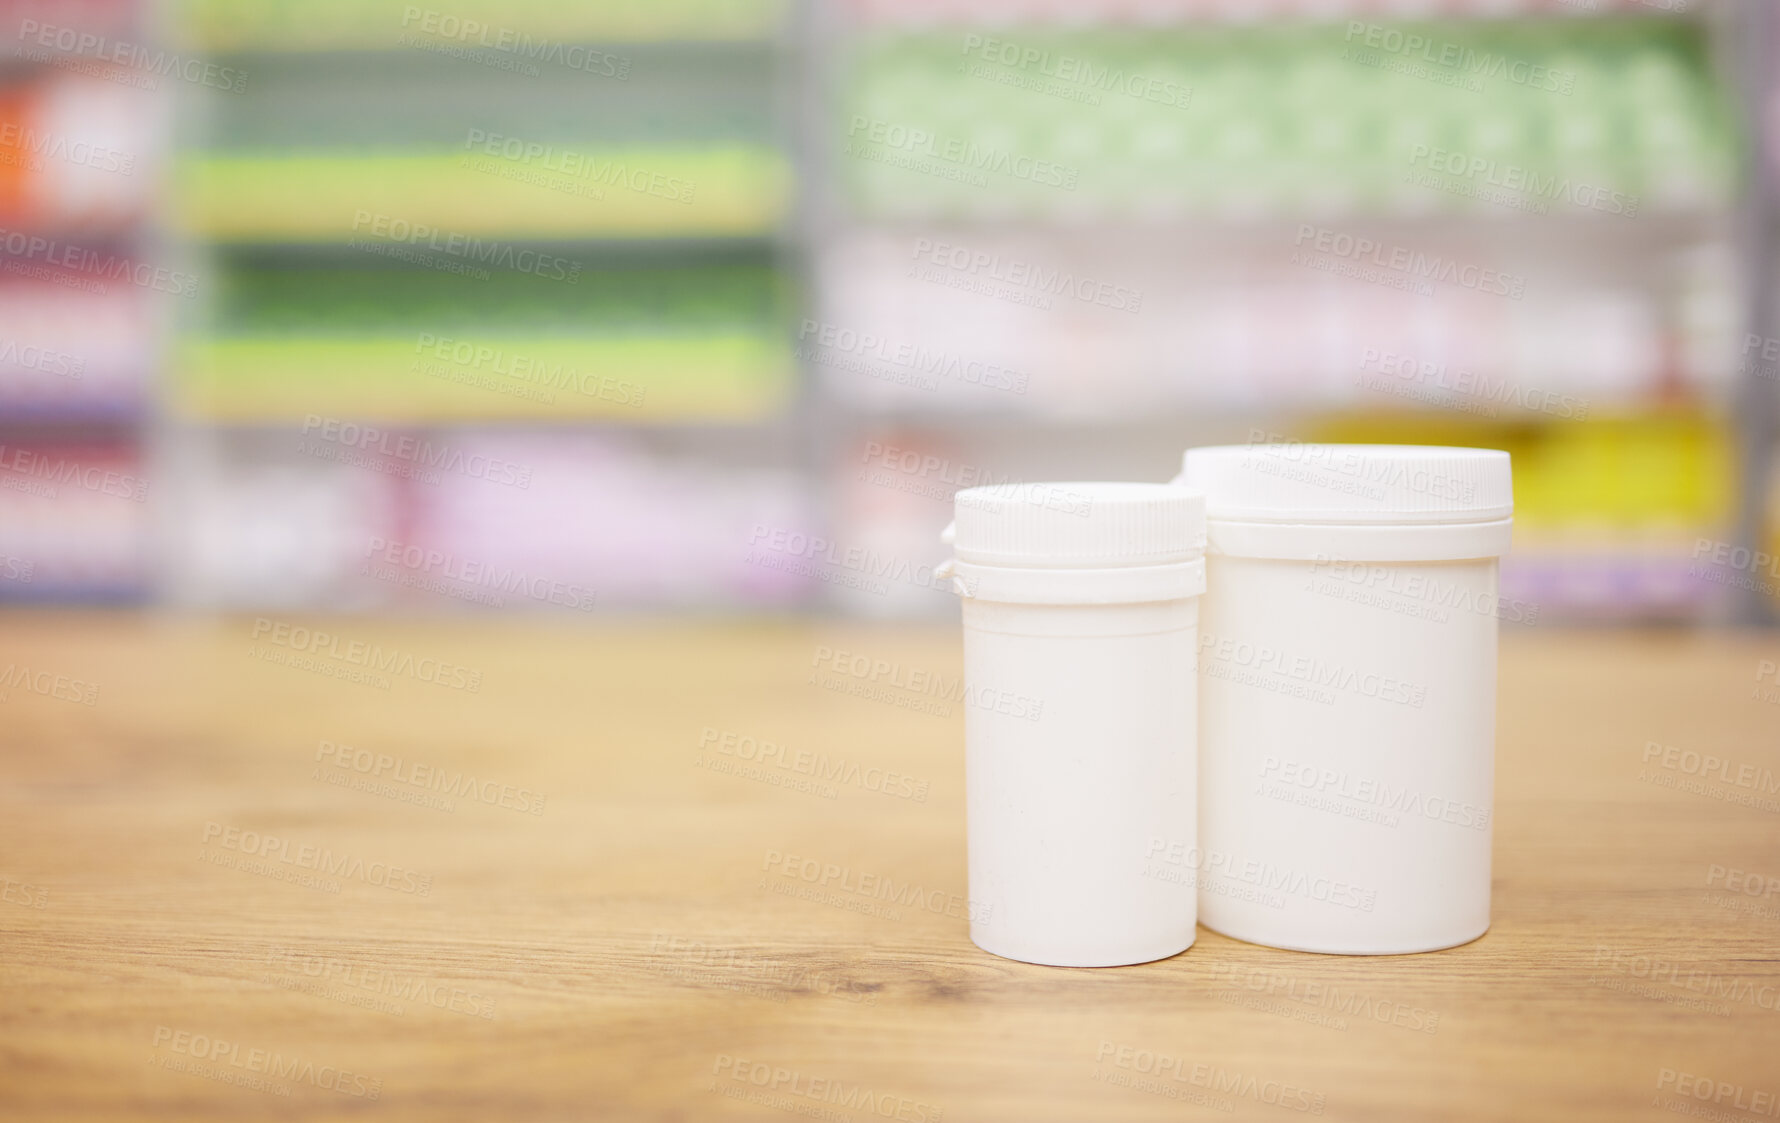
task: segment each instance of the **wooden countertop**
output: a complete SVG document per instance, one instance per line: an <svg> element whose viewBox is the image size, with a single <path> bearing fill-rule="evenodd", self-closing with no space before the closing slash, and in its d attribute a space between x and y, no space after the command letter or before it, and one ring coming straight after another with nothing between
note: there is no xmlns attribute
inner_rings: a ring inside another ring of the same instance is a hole
<svg viewBox="0 0 1780 1123"><path fill-rule="evenodd" d="M1503 636L1493 930L1476 944L1432 955L1357 960L1273 951L1202 932L1194 949L1167 962L1109 970L1050 970L978 951L965 933L961 715L910 685L877 688L821 662L826 651L883 662L899 682L960 670L955 629L812 623L190 620L101 615L8 614L0 625L0 1118L119 1119L1057 1120L1236 1118L1380 1120L1473 1119L1662 1120L1681 1109L1741 1121L1780 1114L1780 681L1780 639L1518 630ZM389 670L355 682L375 646Z"/></svg>

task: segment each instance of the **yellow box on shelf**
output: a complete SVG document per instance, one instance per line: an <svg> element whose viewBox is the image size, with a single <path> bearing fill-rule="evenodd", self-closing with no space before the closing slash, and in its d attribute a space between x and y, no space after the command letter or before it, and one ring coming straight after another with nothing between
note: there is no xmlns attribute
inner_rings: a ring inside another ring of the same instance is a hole
<svg viewBox="0 0 1780 1123"><path fill-rule="evenodd" d="M1327 419L1312 431L1318 440L1390 443L1474 445L1507 449L1513 455L1516 529L1585 528L1673 533L1724 524L1736 486L1730 422L1703 408L1653 404L1643 408L1628 406L1615 411L1598 410L1586 420L1553 420L1530 414L1517 420L1489 420L1418 414L1354 415Z"/></svg>
<svg viewBox="0 0 1780 1123"><path fill-rule="evenodd" d="M577 421L596 419L638 424L737 423L766 420L786 409L795 388L795 365L785 344L754 334L582 337L491 336L446 338L424 333L400 337L254 336L187 339L177 347L172 408L195 421L278 423L317 415L396 424L516 420Z"/></svg>
<svg viewBox="0 0 1780 1123"><path fill-rule="evenodd" d="M308 151L278 152L197 151L183 156L177 169L174 222L188 235L217 242L346 243L369 221L400 222L409 228L428 227L446 237L506 237L515 239L725 237L762 236L777 228L791 194L791 173L781 153L757 146L580 148L469 130L462 147L401 152Z"/></svg>
<svg viewBox="0 0 1780 1123"><path fill-rule="evenodd" d="M784 23L788 0L600 0L594 3L564 3L559 0L453 0L443 5L410 0L174 0L168 23L178 44L193 50L284 52L393 49L414 40L465 49L512 53L517 57L552 61L552 48L585 42L754 41L769 38Z"/></svg>

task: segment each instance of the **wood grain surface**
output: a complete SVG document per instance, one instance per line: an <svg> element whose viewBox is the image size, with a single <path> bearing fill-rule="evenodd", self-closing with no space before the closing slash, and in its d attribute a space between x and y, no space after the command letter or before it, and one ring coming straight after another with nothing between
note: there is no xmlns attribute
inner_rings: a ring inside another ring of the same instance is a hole
<svg viewBox="0 0 1780 1123"><path fill-rule="evenodd" d="M1524 629L1503 636L1493 930L1474 944L1437 954L1359 960L1266 950L1204 932L1185 956L1133 968L1064 971L999 960L971 946L965 930L961 713L919 686L920 675L958 675L956 629L800 623L273 620L14 613L0 629L0 1119L1041 1120L1346 1119L1756 1120L1780 1116L1780 918L1780 639ZM855 657L897 668L872 682Z"/></svg>

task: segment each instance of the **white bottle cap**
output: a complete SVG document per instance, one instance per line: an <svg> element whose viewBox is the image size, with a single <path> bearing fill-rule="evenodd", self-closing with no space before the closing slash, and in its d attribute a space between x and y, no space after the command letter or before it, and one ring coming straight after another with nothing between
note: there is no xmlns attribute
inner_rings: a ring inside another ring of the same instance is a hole
<svg viewBox="0 0 1780 1123"><path fill-rule="evenodd" d="M1195 447L1184 452L1182 473L1176 482L1205 495L1210 519L1270 523L1384 525L1495 522L1513 516L1510 458L1506 451L1462 447L1288 443Z"/></svg>
<svg viewBox="0 0 1780 1123"><path fill-rule="evenodd" d="M958 562L979 566L1083 569L1169 565L1202 557L1205 546L1205 498L1194 490L1162 484L1123 482L1011 483L966 489L956 493L952 540Z"/></svg>

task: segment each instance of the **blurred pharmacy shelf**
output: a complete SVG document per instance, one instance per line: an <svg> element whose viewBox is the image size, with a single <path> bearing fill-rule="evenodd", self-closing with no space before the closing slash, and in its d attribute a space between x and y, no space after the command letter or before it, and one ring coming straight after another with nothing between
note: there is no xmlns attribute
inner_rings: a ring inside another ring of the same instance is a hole
<svg viewBox="0 0 1780 1123"><path fill-rule="evenodd" d="M83 3L5 3L0 9L0 150L0 603L136 602L152 594L150 503L155 500L145 455L159 356L165 336L164 302L188 291L195 278L168 267L152 227L167 144L167 100L154 75L144 72L128 51L107 53L97 47L139 42L142 11L128 0Z"/></svg>
<svg viewBox="0 0 1780 1123"><path fill-rule="evenodd" d="M1734 71L1724 56L1738 34L1736 5L1497 3L854 3L831 10L820 36L834 47L818 129L827 158L810 220L815 300L799 336L835 466L823 508L840 541L870 536L875 556L932 564L951 491L975 483L1058 475L1046 460L1165 479L1181 446L1210 441L1318 439L1490 445L1517 454L1517 545L1503 569L1504 589L1555 620L1724 619L1737 577L1699 547L1726 539L1748 479L1736 467L1736 404L1747 380L1737 206L1746 162ZM941 611L935 597L863 598L837 587L829 601L868 612Z"/></svg>
<svg viewBox="0 0 1780 1123"><path fill-rule="evenodd" d="M784 230L795 187L782 111L786 4L756 0L696 0L588 5L211 3L177 3L168 36L247 76L241 89L200 91L185 108L169 221L199 264L207 297L182 320L167 379L166 469L181 502L167 542L166 593L177 604L220 607L584 611L638 607L721 608L796 603L801 580L747 562L741 544L754 523L802 520L807 481L787 423L800 395L788 330L797 306Z"/></svg>
<svg viewBox="0 0 1780 1123"><path fill-rule="evenodd" d="M1747 164L1740 218L1745 335L1740 349L1739 384L1734 404L1739 445L1737 511L1729 534L1713 549L1723 548L1731 565L1718 567L1717 574L1728 587L1735 620L1745 623L1780 624L1774 588L1780 584L1780 564L1758 560L1780 557L1780 365L1780 267L1775 263L1780 250L1780 138L1774 133L1780 99L1780 21L1771 5L1746 5L1735 48L1741 105L1754 150Z"/></svg>
<svg viewBox="0 0 1780 1123"><path fill-rule="evenodd" d="M194 0L37 3L1 1L0 204L0 600L164 601L223 609L600 612L630 608L821 610L900 618L952 611L933 569L956 488L1034 478L1170 478L1186 445L1271 438L1443 442L1510 448L1517 465L1517 542L1501 576L1517 620L1720 620L1774 603L1767 577L1720 561L1734 546L1780 554L1773 447L1780 352L1771 140L1774 20L1745 0L618 0L471 0L442 8L390 0Z"/></svg>
<svg viewBox="0 0 1780 1123"><path fill-rule="evenodd" d="M1518 211L1623 218L1724 207L1735 173L1729 122L1712 79L1700 26L1692 21L1602 19L1390 24L1386 35L1357 34L1345 23L1008 30L999 37L964 29L862 32L837 109L839 179L857 211L868 216L1070 219L1129 214L1246 219L1493 212L1509 219Z"/></svg>
<svg viewBox="0 0 1780 1123"><path fill-rule="evenodd" d="M784 411L793 397L795 369L782 333L789 302L771 259L755 251L728 262L711 253L691 262L583 269L581 249L567 244L550 250L522 249L513 259L532 263L532 272L503 271L497 257L474 258L422 247L413 256L466 268L449 272L387 266L377 254L370 265L346 263L236 266L218 271L222 290L211 303L213 326L189 333L176 356L173 408L187 418L226 421L299 420L311 414L396 424L603 419L642 423L766 421Z"/></svg>
<svg viewBox="0 0 1780 1123"><path fill-rule="evenodd" d="M745 146L689 151L666 147L570 148L489 135L457 146L434 150L364 153L235 153L195 155L183 162L178 183L179 221L186 233L220 243L337 242L343 232L394 228L393 242L441 230L464 239L631 239L760 237L773 231L788 191L786 168L769 152ZM534 160L526 158L527 144L546 150Z"/></svg>
<svg viewBox="0 0 1780 1123"><path fill-rule="evenodd" d="M381 52L417 39L439 51L490 52L494 61L473 58L481 65L492 65L507 56L601 69L599 62L585 62L590 46L633 43L768 42L775 38L787 17L788 0L603 0L596 4L565 4L552 0L458 0L445 9L418 6L402 0L315 0L299 4L284 0L174 0L168 32L174 43L211 53L353 51Z"/></svg>
<svg viewBox="0 0 1780 1123"><path fill-rule="evenodd" d="M1396 21L1436 17L1446 20L1500 20L1532 16L1585 19L1604 15L1666 15L1699 11L1701 0L851 0L858 24L872 28L987 27L1074 27L1119 24L1139 27L1226 23L1239 25L1269 22L1326 22L1370 19L1394 26Z"/></svg>

